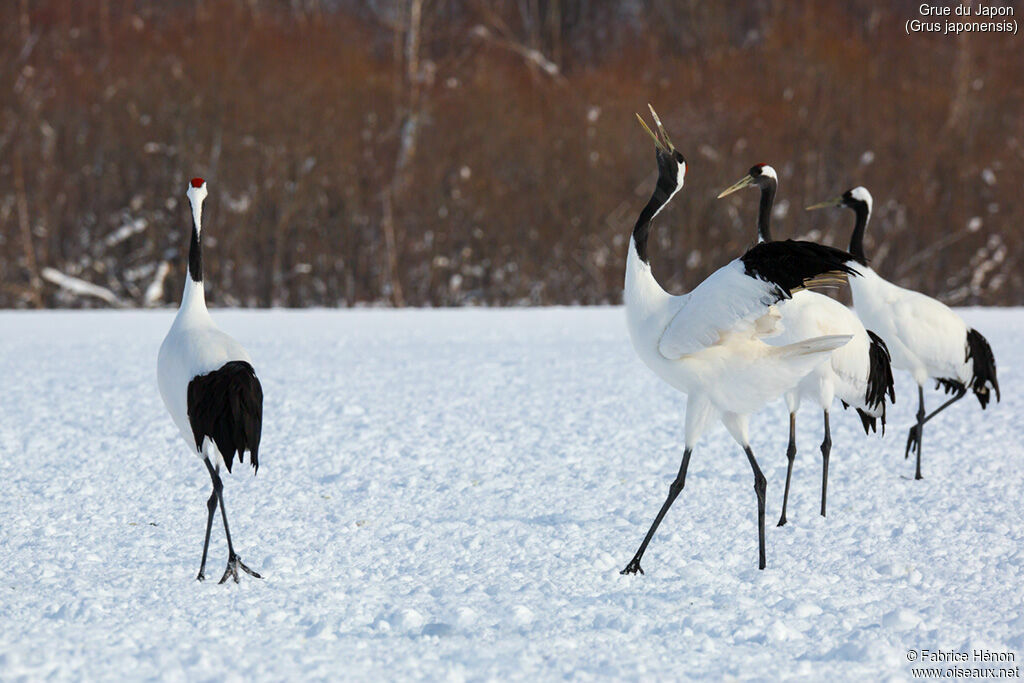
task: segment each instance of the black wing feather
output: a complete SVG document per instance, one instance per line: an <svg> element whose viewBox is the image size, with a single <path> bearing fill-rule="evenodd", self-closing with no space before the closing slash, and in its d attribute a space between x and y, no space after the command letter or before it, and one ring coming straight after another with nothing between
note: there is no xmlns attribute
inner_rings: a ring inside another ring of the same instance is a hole
<svg viewBox="0 0 1024 683"><path fill-rule="evenodd" d="M886 344L877 334L870 330L865 330L870 338L869 353L869 373L865 398L868 406L884 405L887 395L890 403L895 403L894 379L891 368L891 357Z"/></svg>
<svg viewBox="0 0 1024 683"><path fill-rule="evenodd" d="M954 395L966 393L967 387L957 379L949 378L936 378L936 389L942 389L945 395Z"/></svg>
<svg viewBox="0 0 1024 683"><path fill-rule="evenodd" d="M251 365L243 361L231 361L215 371L194 377L188 386L187 397L189 423L192 428L197 450L201 452L203 440L208 437L213 440L221 454L229 473L236 453L240 463L245 451L250 451L250 461L255 471L258 471L258 454L261 435L263 394L261 385Z"/></svg>
<svg viewBox="0 0 1024 683"><path fill-rule="evenodd" d="M891 368L891 357L885 342L871 330L866 330L870 340L869 349L869 369L865 399L866 407L881 407L881 413L880 417L883 436L885 432L886 416L886 396L891 404L895 402L894 380ZM859 410L866 434L869 428L868 419L869 417L871 432L876 428L874 418Z"/></svg>
<svg viewBox="0 0 1024 683"><path fill-rule="evenodd" d="M975 394L982 408L985 409L991 397L988 384L995 390L997 402L1001 400L1000 391L997 379L995 359L989 344L983 335L972 328L967 331L967 351L966 360L973 360L973 376L971 382L971 389Z"/></svg>
<svg viewBox="0 0 1024 683"><path fill-rule="evenodd" d="M856 411L861 420L866 435L876 431L877 418L857 407ZM883 415L882 422L882 432L884 436L885 421Z"/></svg>
<svg viewBox="0 0 1024 683"><path fill-rule="evenodd" d="M784 298L789 298L793 290L801 288L811 279L829 273L852 275L860 275L850 264L854 259L853 255L839 249L806 241L787 240L760 243L746 252L741 258L747 275L775 284L785 294Z"/></svg>

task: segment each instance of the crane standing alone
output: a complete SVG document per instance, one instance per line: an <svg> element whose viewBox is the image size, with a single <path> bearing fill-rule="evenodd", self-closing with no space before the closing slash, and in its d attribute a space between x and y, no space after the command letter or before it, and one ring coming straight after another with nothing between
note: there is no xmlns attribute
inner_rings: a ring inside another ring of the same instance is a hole
<svg viewBox="0 0 1024 683"><path fill-rule="evenodd" d="M827 488L831 447L830 410L835 397L839 397L844 408L852 406L857 410L866 434L875 430L879 419L884 433L886 395L892 402L895 397L889 354L885 344L874 332L867 330L855 314L838 301L819 293L803 290L777 305L782 318L782 333L771 339L772 343L783 344L818 335L833 334L850 334L852 338L849 343L837 349L785 395L789 416L788 466L783 504L778 526L786 525L788 498L796 452L796 416L803 398L817 402L823 413L824 435L820 448L822 455L822 480L820 514L826 516ZM752 167L746 176L719 194L719 199L745 187L759 187L758 242L771 242L770 219L778 184L776 171L768 164L759 164Z"/></svg>
<svg viewBox="0 0 1024 683"><path fill-rule="evenodd" d="M652 274L648 256L648 242L652 220L683 186L687 167L683 155L674 147L652 107L657 134L640 121L655 142L659 176L652 197L642 211L632 232L627 257L624 291L627 324L634 348L645 364L668 384L687 394L685 425L685 447L680 468L666 499L636 553L622 573L644 573L639 564L659 524L684 487L690 456L704 428L717 417L744 451L753 472L758 511L759 569L766 567L764 511L766 482L748 442L749 416L794 385L833 350L848 342L849 335L822 336L779 347L766 344L762 339L777 332L778 314L773 305L818 276L851 272L850 256L841 250L805 242L786 241L758 245L716 271L686 295L674 296L663 290Z"/></svg>
<svg viewBox="0 0 1024 683"><path fill-rule="evenodd" d="M216 508L220 506L229 553L228 564L219 583L224 583L230 575L237 584L239 569L257 578L263 578L243 563L235 551L231 538L222 494L223 484L219 474L222 463L230 473L235 456L241 463L247 451L254 474L257 469L261 434L263 393L247 352L241 345L216 327L206 307L203 277L201 237L202 205L208 191L204 179L193 178L187 191L193 216L187 275L181 305L172 325L160 348L158 358L158 384L163 401L190 450L203 460L212 480L213 490L207 503L208 515L201 564L197 580L203 581L212 524Z"/></svg>
<svg viewBox="0 0 1024 683"><path fill-rule="evenodd" d="M987 340L977 331L968 327L963 320L946 305L921 293L898 286L882 278L868 266L863 247L863 239L872 208L872 197L865 187L856 187L839 196L807 208L814 209L839 206L851 209L857 216L849 249L862 276L850 280L854 306L862 321L881 336L888 346L894 367L910 372L918 385L919 405L916 424L909 430L904 457L916 450L915 479L921 479L921 447L924 424L965 395L970 388L984 410L987 406L994 390L997 402L1000 398L995 360ZM923 386L932 377L952 398L926 416Z"/></svg>

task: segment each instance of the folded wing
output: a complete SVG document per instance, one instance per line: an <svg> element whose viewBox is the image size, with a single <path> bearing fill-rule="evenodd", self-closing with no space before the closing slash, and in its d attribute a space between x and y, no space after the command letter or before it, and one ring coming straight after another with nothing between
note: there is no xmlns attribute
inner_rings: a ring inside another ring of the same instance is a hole
<svg viewBox="0 0 1024 683"><path fill-rule="evenodd" d="M674 360L718 343L724 334L737 330L743 325L751 325L769 312L769 307L781 300L790 298L793 291L810 285L816 280L835 280L857 272L848 263L853 260L849 254L834 248L803 241L786 240L759 244L737 259L717 270L692 291L666 328L659 342L659 352L667 358Z"/></svg>

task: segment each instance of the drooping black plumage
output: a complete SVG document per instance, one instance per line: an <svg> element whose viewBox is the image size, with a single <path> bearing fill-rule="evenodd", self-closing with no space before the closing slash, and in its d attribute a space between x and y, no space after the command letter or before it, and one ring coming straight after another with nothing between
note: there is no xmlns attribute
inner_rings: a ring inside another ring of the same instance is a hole
<svg viewBox="0 0 1024 683"><path fill-rule="evenodd" d="M881 414L878 418L860 409L857 410L866 434L876 431L876 421L880 419L883 436L885 432L886 416L886 409L885 400L888 395L890 403L895 401L894 380L891 369L891 358L885 342L871 330L866 330L870 340L869 349L869 369L865 399L867 405L873 407L877 406L881 408Z"/></svg>
<svg viewBox="0 0 1024 683"><path fill-rule="evenodd" d="M223 458L226 468L231 471L233 459L237 453L238 461L242 462L243 453L248 450L254 471L258 471L258 454L261 435L263 393L261 385L251 365L244 361L230 361L216 371L194 377L188 385L187 396L188 416L195 440L197 451L201 451L203 441L207 436L214 441Z"/></svg>
<svg viewBox="0 0 1024 683"><path fill-rule="evenodd" d="M936 378L936 389L942 389L943 392L948 395L960 395L966 393L967 388L962 382L957 379L949 378Z"/></svg>
<svg viewBox="0 0 1024 683"><path fill-rule="evenodd" d="M967 343L966 360L973 360L973 377L971 381L971 389L975 394L982 408L985 409L991 398L989 386L995 390L997 402L1001 400L1000 391L997 379L995 359L989 344L982 334L972 328L967 333Z"/></svg>
<svg viewBox="0 0 1024 683"><path fill-rule="evenodd" d="M886 396L888 396L890 404L895 402L894 380L891 368L891 357L886 344L878 335L871 330L865 330L870 338L869 355L869 370L865 400L868 406L882 406L884 410Z"/></svg>
<svg viewBox="0 0 1024 683"><path fill-rule="evenodd" d="M858 407L856 411L862 423L865 433L868 434L875 432L877 428L877 418L873 416ZM882 429L884 434L885 423L883 418L882 423ZM849 407L844 404L844 408Z"/></svg>
<svg viewBox="0 0 1024 683"><path fill-rule="evenodd" d="M776 285L780 291L780 298L789 299L793 291L803 287L812 279L826 275L859 275L858 271L848 264L854 259L849 253L836 248L807 241L790 240L763 242L748 250L741 258L746 274Z"/></svg>

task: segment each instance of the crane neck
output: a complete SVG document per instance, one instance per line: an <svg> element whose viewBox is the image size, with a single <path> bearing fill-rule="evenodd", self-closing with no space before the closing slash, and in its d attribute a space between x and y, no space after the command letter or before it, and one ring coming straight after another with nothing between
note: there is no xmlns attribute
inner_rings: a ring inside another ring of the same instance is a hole
<svg viewBox="0 0 1024 683"><path fill-rule="evenodd" d="M185 282L181 306L181 311L192 310L206 311L204 282L203 275L201 233L201 210L197 211L194 206L193 213L194 222L191 235L188 264L188 272Z"/></svg>
<svg viewBox="0 0 1024 683"><path fill-rule="evenodd" d="M198 223L192 228L189 252L188 273L190 280L195 282L202 283L203 279L202 249L201 240L201 229Z"/></svg>
<svg viewBox="0 0 1024 683"><path fill-rule="evenodd" d="M761 192L758 216L758 242L771 242L772 238L770 230L770 223L772 211L777 189L777 181L773 178L768 178L764 184L760 185Z"/></svg>
<svg viewBox="0 0 1024 683"><path fill-rule="evenodd" d="M863 240L866 228L870 215L870 211L865 203L861 202L856 204L852 207L856 216L856 220L850 243L849 251L854 257L857 262L863 265L867 265L867 261L863 247Z"/></svg>
<svg viewBox="0 0 1024 683"><path fill-rule="evenodd" d="M195 281L188 277L185 282L181 305L180 304L179 315L190 313L207 313L207 309L205 299L205 290L203 281Z"/></svg>
<svg viewBox="0 0 1024 683"><path fill-rule="evenodd" d="M648 265L649 261L647 246L652 222L654 218L680 189L682 182L673 188L669 182L661 176L650 199L641 212L634 227L632 234L635 251L641 262Z"/></svg>
<svg viewBox="0 0 1024 683"><path fill-rule="evenodd" d="M654 277L649 262L642 261L634 238L631 238L627 257L624 282L623 302L627 313L627 318L635 323L647 319L663 310L666 301L671 297L660 285Z"/></svg>
<svg viewBox="0 0 1024 683"><path fill-rule="evenodd" d="M643 319L660 309L664 302L669 296L661 287L653 275L648 258L648 242L653 219L682 187L682 182L674 181L669 177L659 174L658 182L650 199L641 212L632 232L627 258L624 287L624 302L630 318Z"/></svg>

